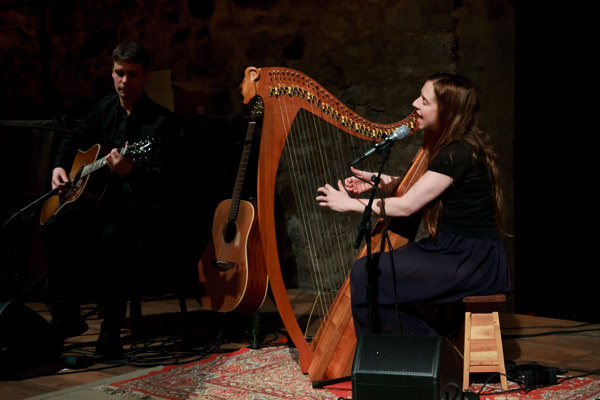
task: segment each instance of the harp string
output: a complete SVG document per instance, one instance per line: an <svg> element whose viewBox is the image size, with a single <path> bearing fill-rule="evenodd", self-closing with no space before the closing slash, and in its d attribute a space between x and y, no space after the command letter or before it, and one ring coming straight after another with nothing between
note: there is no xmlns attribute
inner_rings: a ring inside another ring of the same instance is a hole
<svg viewBox="0 0 600 400"><path fill-rule="evenodd" d="M326 271L328 275L326 291L324 298L324 308L328 309L332 305L340 285L341 281L336 279L335 272L340 269L344 271L347 266L342 251L344 244L342 233L345 227L340 225L339 220L334 220L333 224L324 224L325 232L322 238L331 238L335 242L330 246L325 246L325 248L330 249L332 254L327 258L328 264ZM337 180L341 178L341 166L339 162L329 162L336 159L335 155L339 156L342 152L341 145L343 141L339 140L340 132L332 125L317 120L318 125L325 128L326 133L322 134L318 136L316 146L322 161L322 169L325 173L322 181L313 183L315 189L326 182L336 185ZM313 206L316 212L322 212L313 197ZM330 148L332 149L331 153L325 151ZM332 143L322 142L327 140L332 141Z"/></svg>
<svg viewBox="0 0 600 400"><path fill-rule="evenodd" d="M352 246L354 233L350 224L339 219L327 222L322 216L324 210L319 207L314 199L317 187L327 182L337 186L337 179L343 179L348 175L350 162L361 151L366 151L372 144L368 141L359 139L342 131L317 117L320 111L314 103L307 104L296 96L278 96L279 111L289 136L283 149L294 194L294 198L305 235L312 282L317 292L320 316L326 316L328 310L335 300L339 287L347 275L356 252ZM307 154L306 148L313 149ZM304 107L310 111L302 111Z"/></svg>
<svg viewBox="0 0 600 400"><path fill-rule="evenodd" d="M309 212L305 229L310 235L309 247L312 251L310 274L316 289L320 313L325 316L331 301L331 296L328 289L328 284L331 280L331 251L336 246L329 246L324 243L330 237L327 233L327 226L324 219L318 218L318 214L312 197L315 192L317 180L323 179L323 174L328 171L325 166L322 146L319 139L324 135L323 126L315 116L316 109L312 103L310 113L302 111L298 113L299 129L293 131L292 148L298 151L307 147L311 148L310 153L303 152L299 157L303 162L300 169L293 171L304 184L301 193L296 193L298 199L303 205L303 209Z"/></svg>
<svg viewBox="0 0 600 400"><path fill-rule="evenodd" d="M331 261L333 254L333 250L337 245L337 243L332 243L328 245L331 239L336 240L328 234L328 230L323 218L318 218L318 214L312 202L310 205L312 218L319 224L312 225L318 230L315 234L316 237L320 237L320 241L315 243L315 250L318 254L318 263L313 266L313 274L318 281L320 290L318 294L320 300L321 316L327 310L330 300L330 294L328 288L328 283L332 280ZM303 172L308 179L309 185L307 185L314 190L307 192L313 194L316 190L316 179L324 180L326 175L329 171L323 152L324 152L322 140L326 133L323 130L323 125L315 116L317 111L314 103L310 103L310 114L302 113L302 117L309 120L310 125L304 133L312 148L311 152L316 157L307 157L307 159L312 161L311 169ZM310 139L310 128L315 134ZM308 202L309 200L305 198L304 201Z"/></svg>
<svg viewBox="0 0 600 400"><path fill-rule="evenodd" d="M312 153L316 155L316 171L307 171L307 176L311 178L309 185L312 189L306 199L313 210L315 218L320 222L318 235L321 239L320 253L324 255L316 267L315 273L316 277L325 280L318 285L323 289L318 298L321 299L321 314L326 316L328 308L332 305L342 280L335 276L336 271L347 264L342 254L343 240L341 233L344 228L337 220L327 222L322 216L323 211L317 204L314 199L316 188L326 182L334 184L341 175L341 167L338 163L330 162L333 155L342 153L342 143L339 139L340 133L334 126L325 122L317 117L319 110L315 103L311 103L311 114L302 114L304 118L309 118L314 128L315 136L310 142L313 148ZM322 90L319 96L323 95Z"/></svg>
<svg viewBox="0 0 600 400"><path fill-rule="evenodd" d="M315 250L315 245L316 239L308 211L308 205L300 196L309 189L301 176L300 172L307 169L305 165L306 161L299 153L301 150L300 144L302 137L298 138L295 133L296 129L292 130L292 126L299 126L292 123L291 116L296 116L295 111L300 109L296 107L288 107L286 95L278 97L277 101L282 119L286 126L284 128L288 135L284 149L284 153L294 196L295 203L304 233L304 237L307 242L308 260L318 260L317 254ZM312 281L316 288L318 293L323 293L322 285L323 281L319 269L309 268L312 273L316 271L317 275L311 274ZM300 133L308 131L308 121L301 117L297 123L301 125Z"/></svg>
<svg viewBox="0 0 600 400"><path fill-rule="evenodd" d="M301 178L301 174L297 173L298 171L305 170L304 162L298 153L298 140L296 132L301 124L300 132L306 131L307 127L307 120L296 118L295 124L291 119L296 109L292 103L288 108L288 101L287 97L278 97L277 102L281 115L281 120L286 124L285 131L288 132L287 141L284 147L284 157L287 168L286 172L292 187L293 197L296 207L298 216L301 220L301 224L304 234L304 239L308 242L305 248L309 253L307 260L315 260L314 244L315 240L313 231L310 221L308 221L309 215L306 209L306 204L299 196L306 191L306 184ZM320 285L321 279L311 276L313 281L313 285L317 286L317 291L322 292ZM280 165L280 170L284 168Z"/></svg>
<svg viewBox="0 0 600 400"><path fill-rule="evenodd" d="M318 247L319 237L324 237L320 233L323 228L320 221L316 220L313 208L310 203L307 202L306 195L311 192L312 183L310 177L319 174L317 166L318 159L307 157L303 153L297 156L304 161L301 169L293 171L304 184L302 188L302 193L296 193L299 202L303 203L303 208L309 212L306 219L307 223L305 230L310 232L310 242L308 243L312 254L311 260L314 262L309 270L313 284L317 290L317 302L321 315L324 310L326 274L327 270L322 261L328 257ZM314 118L300 109L298 114L299 124L298 129L294 130L292 145L297 151L302 151L302 143L311 148L311 153L318 155L315 151L314 142L310 136L311 131L317 133L319 128L315 125Z"/></svg>

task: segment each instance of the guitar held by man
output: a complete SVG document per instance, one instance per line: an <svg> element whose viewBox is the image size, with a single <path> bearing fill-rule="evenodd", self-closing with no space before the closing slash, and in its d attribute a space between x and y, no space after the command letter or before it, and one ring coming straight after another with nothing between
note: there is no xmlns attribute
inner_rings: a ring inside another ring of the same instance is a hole
<svg viewBox="0 0 600 400"><path fill-rule="evenodd" d="M86 151L78 150L70 172L67 176L65 169L59 167L54 169L51 182L52 188L56 193L45 201L40 216L40 222L43 226L48 219L56 214L67 205L76 201L84 192L93 197L96 203L100 201L102 192L96 193L86 189L90 175L94 172L107 166L113 171L120 175L127 175L131 171L133 163L145 160L152 147L152 140L148 139L131 145L126 144L122 149L113 149L103 157L99 157L102 147L97 143Z"/></svg>

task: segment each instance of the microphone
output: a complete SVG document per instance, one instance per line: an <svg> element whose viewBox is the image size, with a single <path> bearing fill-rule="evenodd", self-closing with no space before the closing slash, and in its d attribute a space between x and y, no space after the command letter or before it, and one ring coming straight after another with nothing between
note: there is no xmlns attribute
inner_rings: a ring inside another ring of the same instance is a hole
<svg viewBox="0 0 600 400"><path fill-rule="evenodd" d="M361 156L351 163L351 167L368 157L375 152L379 153L393 145L396 140L402 139L406 137L410 134L410 129L406 125L402 125L395 129L395 130L392 134L387 137L381 142L377 143L370 149Z"/></svg>

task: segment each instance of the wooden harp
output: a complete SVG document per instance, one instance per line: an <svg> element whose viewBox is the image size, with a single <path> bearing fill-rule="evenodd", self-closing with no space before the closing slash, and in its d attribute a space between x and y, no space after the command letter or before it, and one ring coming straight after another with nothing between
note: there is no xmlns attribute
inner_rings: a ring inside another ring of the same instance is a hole
<svg viewBox="0 0 600 400"><path fill-rule="evenodd" d="M257 95L263 99L264 107L258 166L257 191L259 228L270 284L277 307L289 336L298 350L300 367L314 381L334 379L350 375L356 341L350 306L349 271L360 252L354 249L357 218L325 210L315 201L317 187L327 182L335 186L335 182L348 176L350 164L355 158L392 133L398 126L405 124L411 128L411 135L415 130L415 112L402 120L391 124L373 123L356 114L315 81L304 73L288 68L263 68L247 67L240 89L246 104ZM286 266L285 255L281 251L283 235L277 230L282 223L275 200L283 198L284 207L294 208L302 221L298 224L302 239L296 245L306 256L300 262L312 263L311 269L319 297L324 297L323 320L314 339L309 342L301 330L288 297L282 271ZM407 175L420 176L426 155L421 148ZM374 161L366 160L361 169L374 171L377 167ZM381 242L374 238L374 245ZM298 171L304 176L295 176Z"/></svg>

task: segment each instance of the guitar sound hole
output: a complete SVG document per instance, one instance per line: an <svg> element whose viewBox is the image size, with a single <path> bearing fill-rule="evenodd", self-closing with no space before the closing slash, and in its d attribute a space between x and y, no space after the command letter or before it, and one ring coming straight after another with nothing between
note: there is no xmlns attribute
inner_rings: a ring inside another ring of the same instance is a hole
<svg viewBox="0 0 600 400"><path fill-rule="evenodd" d="M68 189L64 191L61 197L63 198L67 198L71 197L76 193L77 187L72 185L69 185Z"/></svg>
<svg viewBox="0 0 600 400"><path fill-rule="evenodd" d="M223 238L225 243L229 243L233 241L235 239L237 232L237 228L235 222L231 221L232 222L228 222L223 231Z"/></svg>

